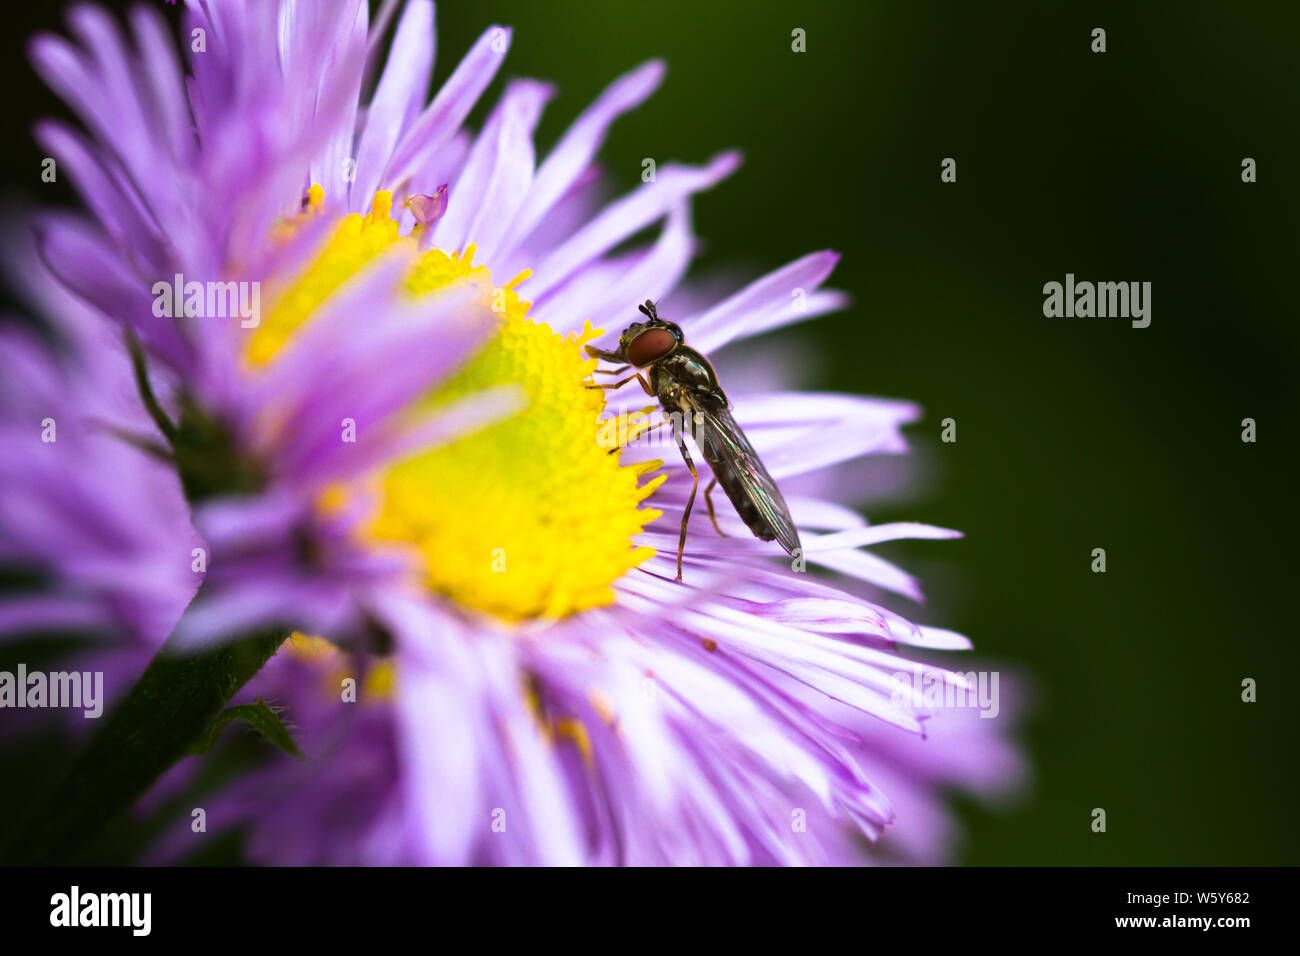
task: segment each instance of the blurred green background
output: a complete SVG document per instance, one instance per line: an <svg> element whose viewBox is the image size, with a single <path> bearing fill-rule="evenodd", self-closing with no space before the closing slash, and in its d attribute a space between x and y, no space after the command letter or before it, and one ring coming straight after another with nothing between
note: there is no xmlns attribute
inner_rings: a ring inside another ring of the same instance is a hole
<svg viewBox="0 0 1300 956"><path fill-rule="evenodd" d="M980 654L1030 678L1034 702L1021 730L1034 770L1029 794L1006 812L960 803L968 838L958 859L971 864L1293 864L1300 861L1295 805L1297 723L1291 681L1300 671L1291 612L1296 333L1299 8L1295 4L802 2L478 2L439 5L437 81L490 22L516 27L503 77L538 76L560 86L539 133L545 148L610 79L648 57L665 57L671 69L658 95L617 124L602 156L620 188L638 184L642 159L700 161L730 146L746 153L741 171L695 204L703 268L766 271L817 247L845 254L831 282L854 296L852 309L780 334L821 351L815 386L917 400L927 414L910 432L928 474L909 499L870 511L871 520L918 519L965 530L964 541L897 546L886 553L921 575L932 597L916 617L972 635ZM1042 286L1070 272L1080 279L1152 281L1152 326L1138 331L1125 320L1044 318ZM6 184L41 199L36 148L16 134L5 156ZM15 133L55 105L28 75L16 78L5 127ZM31 28L55 26L54 10L20 8L5 40L12 64ZM1091 808L1107 809L1108 833L1091 833ZM1257 159L1258 183L1241 183L1241 159ZM958 182L940 183L942 158L957 159ZM1258 420L1258 443L1240 441L1242 418ZM940 420L956 419L958 442L940 443ZM1258 680L1258 703L1240 702L1244 677ZM1107 30L1107 53L1090 52L1092 28ZM1094 547L1106 548L1108 573L1090 572ZM791 52L792 29L806 30L806 53Z"/></svg>

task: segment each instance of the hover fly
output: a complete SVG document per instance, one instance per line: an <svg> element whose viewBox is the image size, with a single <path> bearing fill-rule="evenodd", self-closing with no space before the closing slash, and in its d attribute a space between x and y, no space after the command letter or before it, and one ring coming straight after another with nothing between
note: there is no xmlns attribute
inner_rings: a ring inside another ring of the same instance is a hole
<svg viewBox="0 0 1300 956"><path fill-rule="evenodd" d="M693 437L714 475L704 494L712 524L720 535L710 494L715 484L721 484L736 510L756 537L765 541L777 540L789 554L800 547L798 533L781 493L731 413L729 402L710 363L702 354L686 346L680 327L659 317L654 303L649 300L637 307L648 321L634 323L621 333L618 350L611 352L587 344L586 351L592 357L618 363L621 367L601 372L612 375L634 366L638 371L616 383L591 387L614 389L636 378L648 395L656 398L671 418L675 440L694 481L682 518L677 556L677 581L682 581L682 560L689 517L700 478L683 437L681 423L694 422Z"/></svg>

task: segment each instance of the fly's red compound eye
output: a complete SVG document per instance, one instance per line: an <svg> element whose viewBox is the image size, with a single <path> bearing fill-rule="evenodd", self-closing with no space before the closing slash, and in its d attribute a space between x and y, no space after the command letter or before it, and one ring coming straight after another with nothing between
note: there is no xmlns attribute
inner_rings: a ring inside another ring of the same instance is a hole
<svg viewBox="0 0 1300 956"><path fill-rule="evenodd" d="M626 345L625 355L629 363L637 367L644 367L666 356L676 348L679 340L671 331L661 328L651 328L640 333Z"/></svg>

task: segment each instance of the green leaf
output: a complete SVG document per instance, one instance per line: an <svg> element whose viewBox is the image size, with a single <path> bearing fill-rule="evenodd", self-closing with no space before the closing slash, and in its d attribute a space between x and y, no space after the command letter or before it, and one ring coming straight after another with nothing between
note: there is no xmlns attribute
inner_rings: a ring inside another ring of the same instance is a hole
<svg viewBox="0 0 1300 956"><path fill-rule="evenodd" d="M280 750L301 761L305 757L276 712L259 696L254 704L231 706L218 715L201 737L187 751L191 756L209 752L214 745L222 729L231 722L241 721L249 725Z"/></svg>

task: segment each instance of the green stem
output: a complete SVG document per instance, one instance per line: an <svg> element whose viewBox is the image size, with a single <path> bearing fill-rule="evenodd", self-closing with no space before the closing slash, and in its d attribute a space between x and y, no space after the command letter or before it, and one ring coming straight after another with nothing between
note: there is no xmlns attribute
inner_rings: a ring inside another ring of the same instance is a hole
<svg viewBox="0 0 1300 956"><path fill-rule="evenodd" d="M125 330L126 340L136 384L143 404L160 431L169 442L175 442L177 434L176 427L162 408L151 386L143 350L133 329L128 325Z"/></svg>
<svg viewBox="0 0 1300 956"><path fill-rule="evenodd" d="M1 857L6 865L60 864L69 862L111 819L131 806L199 739L234 694L265 664L284 640L287 632L278 629L244 636L195 655L176 648L174 631L121 704L109 715L71 771L40 806Z"/></svg>

